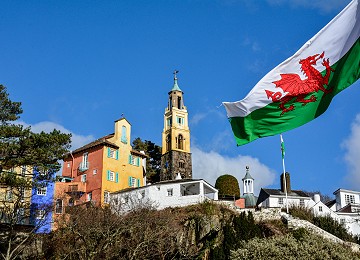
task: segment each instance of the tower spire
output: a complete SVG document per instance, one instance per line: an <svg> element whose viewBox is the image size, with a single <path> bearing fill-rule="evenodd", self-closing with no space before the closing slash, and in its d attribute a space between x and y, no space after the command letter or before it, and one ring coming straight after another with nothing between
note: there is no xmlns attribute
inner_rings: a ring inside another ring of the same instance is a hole
<svg viewBox="0 0 360 260"><path fill-rule="evenodd" d="M179 72L178 70L174 70L173 75L174 73L174 83L173 87L171 91L181 91L181 90L178 85L177 82L177 73L179 73Z"/></svg>
<svg viewBox="0 0 360 260"><path fill-rule="evenodd" d="M168 105L165 110L164 119L164 128L162 134L162 158L160 178L161 181L168 180L175 180L179 175L181 178L192 179L192 164L190 148L190 132L188 124L188 114L186 106L184 105L183 94L177 83L178 77L177 79L178 70L174 70L174 84L172 89L168 94Z"/></svg>

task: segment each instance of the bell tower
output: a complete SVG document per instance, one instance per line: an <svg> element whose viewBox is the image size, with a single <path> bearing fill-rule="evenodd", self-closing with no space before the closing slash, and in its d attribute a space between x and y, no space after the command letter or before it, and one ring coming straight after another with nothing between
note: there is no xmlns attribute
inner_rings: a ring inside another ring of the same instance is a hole
<svg viewBox="0 0 360 260"><path fill-rule="evenodd" d="M190 132L188 124L188 114L183 98L183 92L179 87L177 81L177 74L179 71L174 70L174 83L172 88L168 95L168 104L165 109L164 118L164 128L162 134L162 154L160 180L162 181L167 180L175 180L178 174L183 178L192 179L192 163L190 149Z"/></svg>

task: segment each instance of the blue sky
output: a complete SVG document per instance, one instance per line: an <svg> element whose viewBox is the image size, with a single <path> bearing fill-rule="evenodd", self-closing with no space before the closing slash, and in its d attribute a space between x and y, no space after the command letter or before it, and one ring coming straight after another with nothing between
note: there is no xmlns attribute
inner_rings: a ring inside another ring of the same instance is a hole
<svg viewBox="0 0 360 260"><path fill-rule="evenodd" d="M269 0L265 1L239 0L182 0L154 1L1 1L0 32L0 83L6 86L12 100L22 102L24 112L20 121L38 131L56 128L73 134L73 149L95 139L113 132L113 122L123 114L132 123L132 138L140 137L160 145L164 110L167 104L168 93L173 83L173 70L179 70L178 79L189 114L193 159L193 177L205 179L214 184L217 177L223 174L233 174L240 182L245 173L245 166L249 164L251 173L255 180L256 192L260 187L279 188L279 176L282 170L279 136L263 138L241 147L236 146L224 108L219 106L224 101L236 101L242 99L267 72L294 53L348 4L349 0L321 0L317 1L297 0ZM360 82L357 82L336 97L325 114L300 128L284 133L286 152L286 170L291 173L292 188L313 191L317 190L330 195L339 188L360 190L360 107L358 102Z"/></svg>

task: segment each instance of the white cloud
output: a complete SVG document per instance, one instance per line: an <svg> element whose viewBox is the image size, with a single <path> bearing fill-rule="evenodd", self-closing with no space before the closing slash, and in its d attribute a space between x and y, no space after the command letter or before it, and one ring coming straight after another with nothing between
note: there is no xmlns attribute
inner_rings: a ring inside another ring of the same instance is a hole
<svg viewBox="0 0 360 260"><path fill-rule="evenodd" d="M342 147L346 149L346 153L344 157L346 163L348 167L348 172L345 179L350 188L354 189L358 189L360 185L360 147L360 114L358 114L352 124L351 128L351 132L348 138L342 143Z"/></svg>
<svg viewBox="0 0 360 260"><path fill-rule="evenodd" d="M245 167L249 166L251 175L254 179L254 193L256 196L261 188L273 184L275 177L275 171L263 164L256 158L248 156L227 157L213 151L208 152L202 151L199 147L193 146L192 147L193 179L203 179L215 186L216 179L221 175L228 174L235 176L239 182L241 193L242 195L242 178L246 175Z"/></svg>
<svg viewBox="0 0 360 260"><path fill-rule="evenodd" d="M293 8L302 7L304 8L317 9L324 13L328 13L335 10L335 11L339 10L340 12L340 9L345 7L349 2L349 0L319 0L315 1L303 0L294 0L288 1L290 0L267 0L267 2L271 5L282 5L286 4Z"/></svg>
<svg viewBox="0 0 360 260"><path fill-rule="evenodd" d="M38 133L42 131L46 132L50 132L54 130L55 129L59 130L64 133L68 134L70 133L72 134L72 138L71 149L74 150L94 140L95 138L91 135L83 136L85 135L79 135L72 132L61 125L58 124L53 122L47 121L45 121L30 125L22 121L17 121L17 124L18 123L25 126L25 127L29 127L30 126L32 131L36 133Z"/></svg>
<svg viewBox="0 0 360 260"><path fill-rule="evenodd" d="M202 120L206 118L208 113L197 113L193 116L192 117L190 121L190 124L196 125L197 124Z"/></svg>

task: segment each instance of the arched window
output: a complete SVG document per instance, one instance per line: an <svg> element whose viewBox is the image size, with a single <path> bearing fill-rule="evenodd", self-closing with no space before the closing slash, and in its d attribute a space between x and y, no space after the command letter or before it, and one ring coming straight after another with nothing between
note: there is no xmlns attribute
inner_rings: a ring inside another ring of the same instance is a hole
<svg viewBox="0 0 360 260"><path fill-rule="evenodd" d="M166 140L166 150L169 151L171 150L171 136L169 135L167 135Z"/></svg>
<svg viewBox="0 0 360 260"><path fill-rule="evenodd" d="M55 213L58 214L62 214L63 212L63 203L62 199L57 199L56 202L55 209Z"/></svg>
<svg viewBox="0 0 360 260"><path fill-rule="evenodd" d="M126 129L127 131L126 126L122 126L121 138L121 142L126 143L127 143L127 138L126 133L127 135L126 131Z"/></svg>
<svg viewBox="0 0 360 260"><path fill-rule="evenodd" d="M178 105L178 109L182 109L182 102L181 97L178 97L178 101L177 99L178 104L176 105Z"/></svg>
<svg viewBox="0 0 360 260"><path fill-rule="evenodd" d="M183 147L183 136L180 134L178 137L177 141L177 145L178 149L181 149L182 151Z"/></svg>

